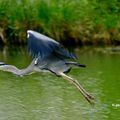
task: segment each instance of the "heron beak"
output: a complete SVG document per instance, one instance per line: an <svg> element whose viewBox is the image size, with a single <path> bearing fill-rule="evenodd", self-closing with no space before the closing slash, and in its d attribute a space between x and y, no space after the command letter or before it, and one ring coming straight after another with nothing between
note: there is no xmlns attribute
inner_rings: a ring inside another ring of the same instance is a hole
<svg viewBox="0 0 120 120"><path fill-rule="evenodd" d="M7 65L5 63L1 62L0 61L0 66Z"/></svg>

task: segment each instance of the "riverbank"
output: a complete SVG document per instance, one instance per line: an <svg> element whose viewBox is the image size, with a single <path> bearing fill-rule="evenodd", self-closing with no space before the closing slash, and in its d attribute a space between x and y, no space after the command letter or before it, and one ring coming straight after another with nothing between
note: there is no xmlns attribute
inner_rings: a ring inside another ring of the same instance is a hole
<svg viewBox="0 0 120 120"><path fill-rule="evenodd" d="M63 44L71 46L76 45L80 46L85 45L120 45L120 3L115 0L109 1L110 0L102 1L91 0L71 1L67 0L63 1L52 0L39 0L41 1L34 0L28 1L30 0L23 0L19 1L15 0L8 0L10 1L1 0L0 3L0 43L7 44L26 44L27 42L26 35L26 31L29 29L35 30L55 39L58 41L62 42Z"/></svg>

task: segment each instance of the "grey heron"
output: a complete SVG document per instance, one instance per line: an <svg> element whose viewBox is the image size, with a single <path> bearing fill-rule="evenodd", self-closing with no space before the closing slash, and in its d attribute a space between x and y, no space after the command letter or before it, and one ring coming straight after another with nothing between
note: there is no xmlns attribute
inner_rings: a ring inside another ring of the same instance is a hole
<svg viewBox="0 0 120 120"><path fill-rule="evenodd" d="M26 75L33 72L40 71L47 71L52 73L58 76L60 76L67 80L72 84L76 86L76 87L81 93L89 103L93 103L93 98L80 84L77 80L72 78L72 77L67 76L65 73L70 71L71 68L76 66L79 67L85 67L85 65L83 65L77 62L77 57L72 53L71 53L67 50L58 42L53 39L39 33L31 30L29 30L27 31L28 43L28 50L32 56L33 58L33 59L31 63L27 68L23 69L19 69L16 67L12 65L5 64L4 62L0 62L0 70L6 71L21 76Z"/></svg>

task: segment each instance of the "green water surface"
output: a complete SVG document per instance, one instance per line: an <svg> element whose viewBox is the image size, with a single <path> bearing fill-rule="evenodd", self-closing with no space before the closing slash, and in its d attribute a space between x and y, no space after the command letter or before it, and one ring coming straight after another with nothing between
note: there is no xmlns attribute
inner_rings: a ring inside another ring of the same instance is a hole
<svg viewBox="0 0 120 120"><path fill-rule="evenodd" d="M109 52L102 48L82 48L78 49L75 49L75 53L76 53L81 63L88 65L85 69L81 68L82 69L72 69L68 75L73 77L77 79L84 87L88 91L95 97L95 105L91 106L76 89L76 88L67 81L62 78L56 76L52 74L46 73L35 73L28 76L20 77L6 72L0 71L0 120L120 120L120 56L119 52ZM0 61L4 61L8 64L12 64L17 66L19 68L24 68L30 63L31 59L27 53L26 48L15 48L5 47L0 49Z"/></svg>

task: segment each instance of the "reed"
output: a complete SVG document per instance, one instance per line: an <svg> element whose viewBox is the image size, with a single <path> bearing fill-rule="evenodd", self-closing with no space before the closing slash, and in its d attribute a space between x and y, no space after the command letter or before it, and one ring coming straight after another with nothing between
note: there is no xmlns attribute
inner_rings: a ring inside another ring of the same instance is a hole
<svg viewBox="0 0 120 120"><path fill-rule="evenodd" d="M26 39L26 30L30 29L35 30L36 30L53 38L59 41L63 42L67 44L76 43L80 45L89 44L120 44L120 5L119 1L113 0L105 0L107 1L99 0L73 0L75 1L67 0L1 0L0 3L0 39L3 43L7 44L12 43L22 44L26 44L27 40Z"/></svg>

